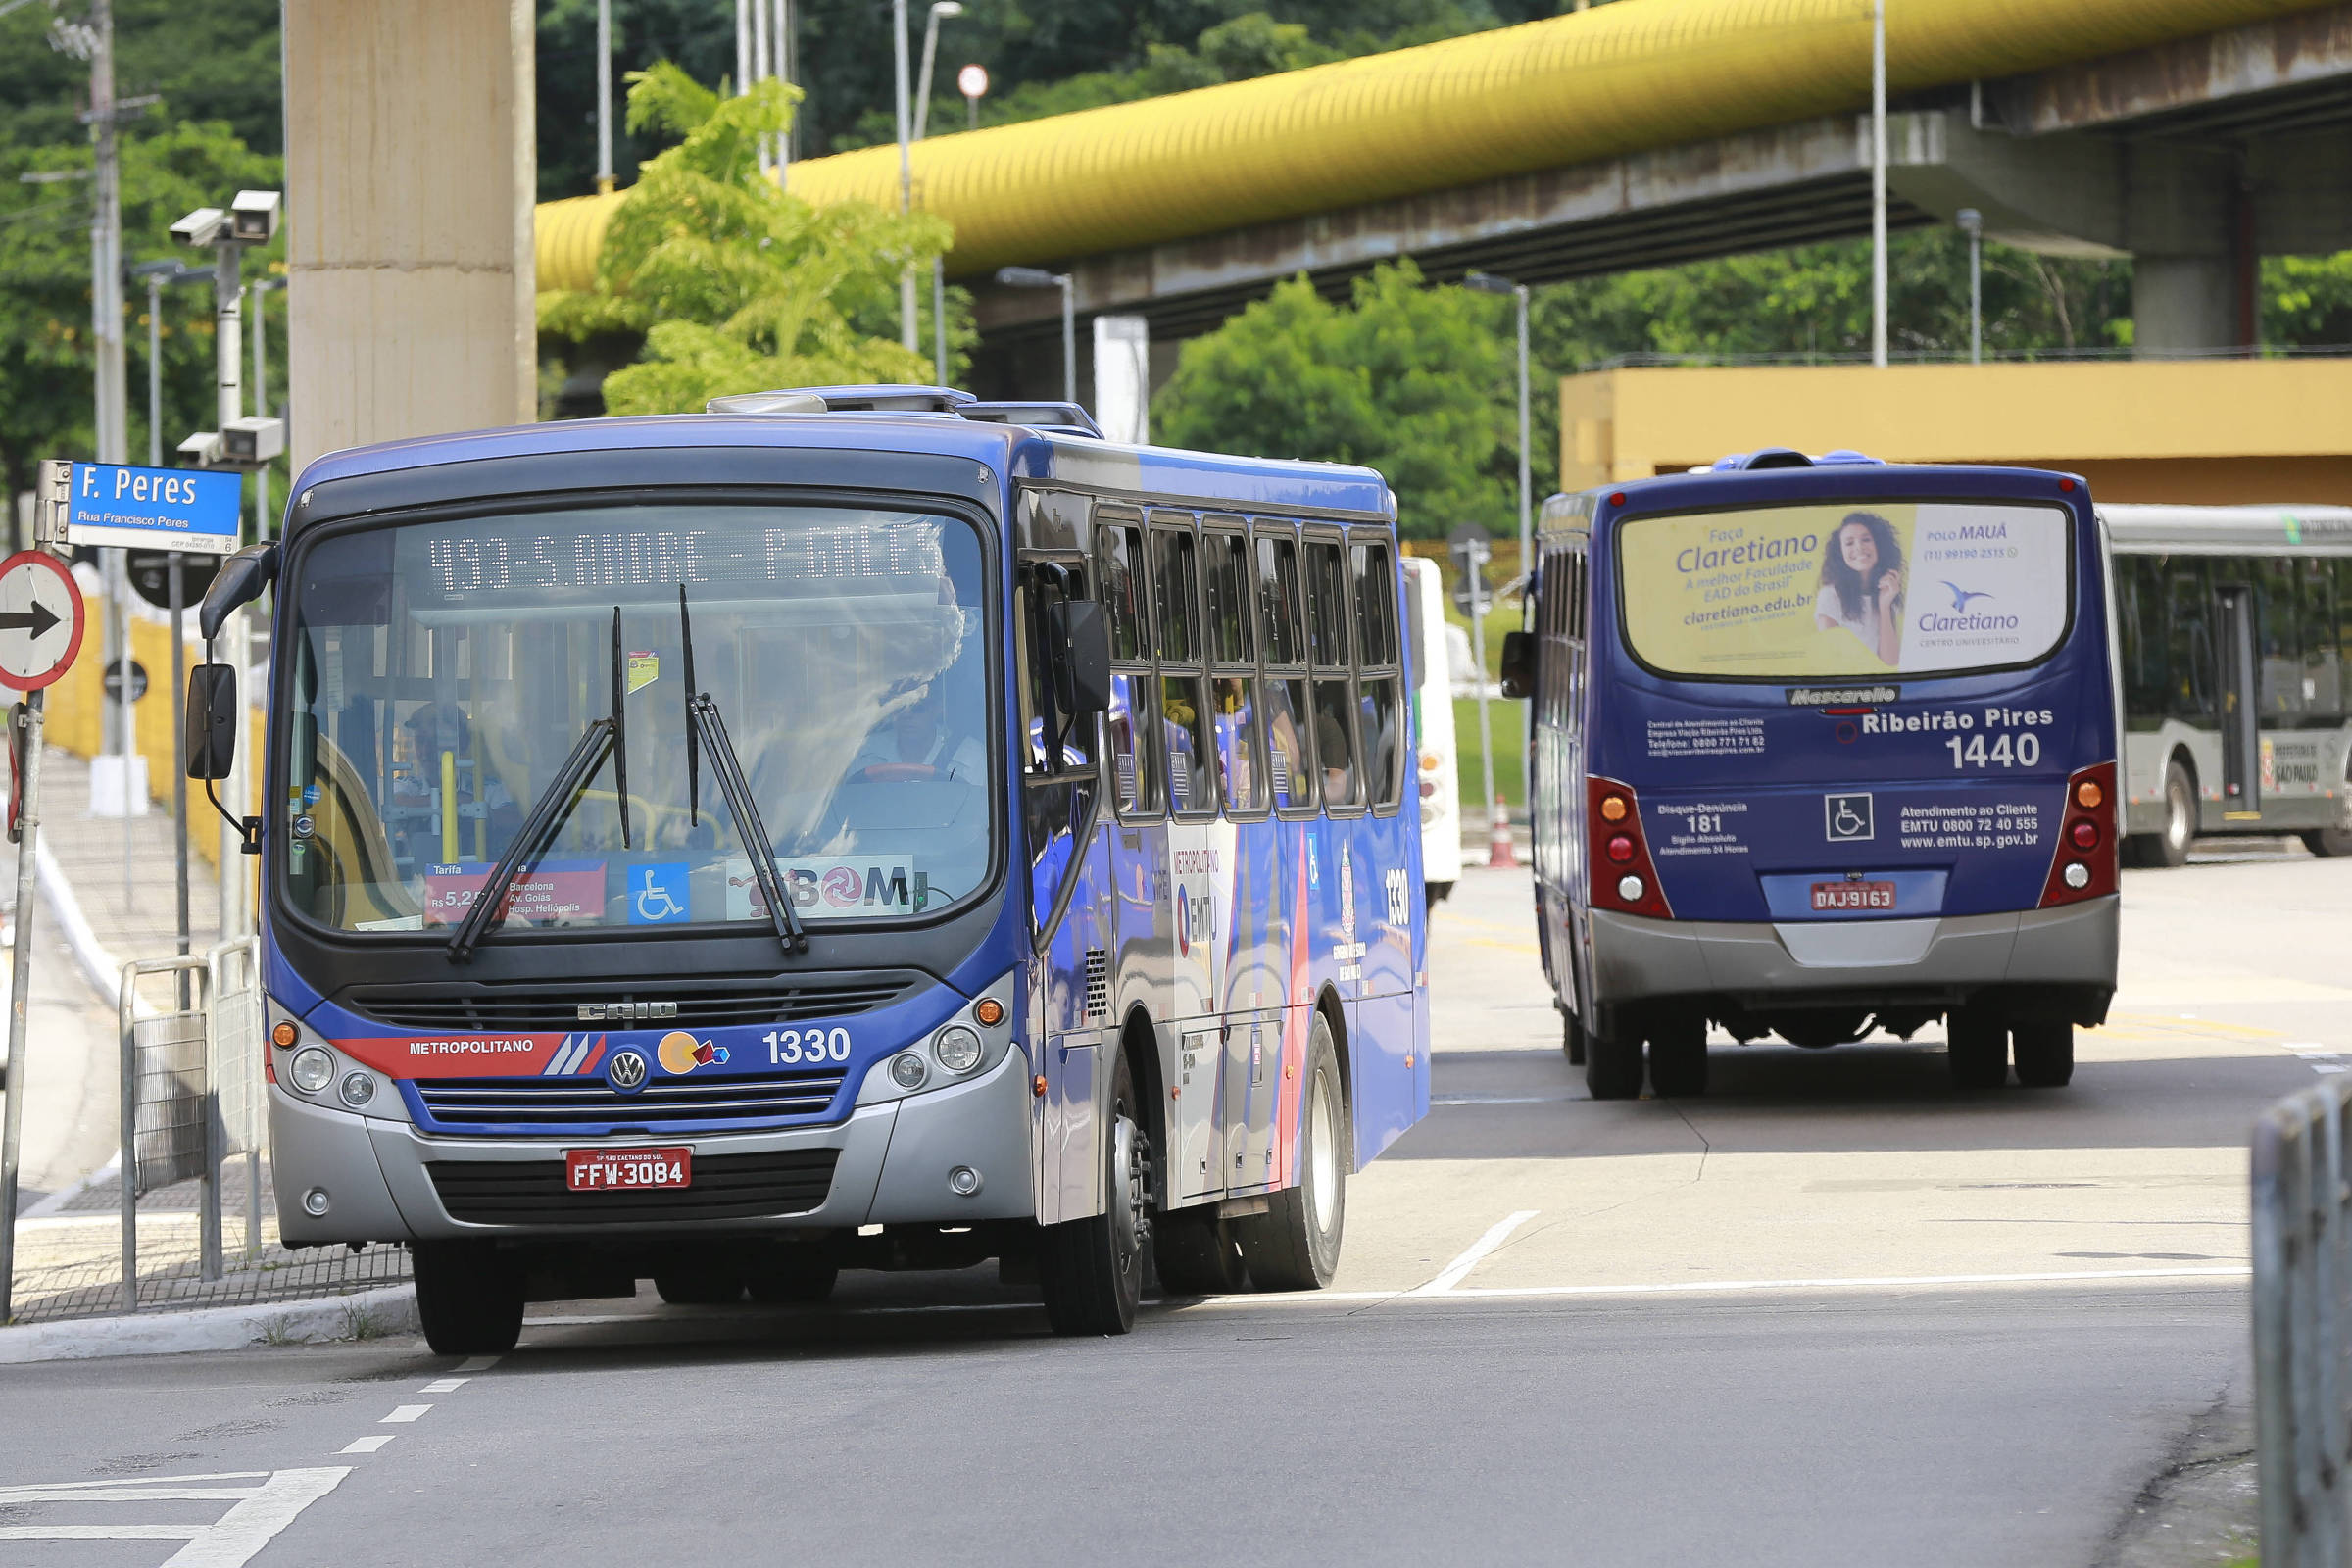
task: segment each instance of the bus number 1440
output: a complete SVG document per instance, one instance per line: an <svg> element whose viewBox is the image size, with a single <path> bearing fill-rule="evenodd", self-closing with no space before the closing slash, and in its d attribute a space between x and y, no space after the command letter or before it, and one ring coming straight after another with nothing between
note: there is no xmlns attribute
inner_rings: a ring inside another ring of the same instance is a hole
<svg viewBox="0 0 2352 1568"><path fill-rule="evenodd" d="M1996 737L1988 748L1985 736L1979 734L1963 739L1956 736L1947 738L1945 743L1952 756L1953 765L1956 770L1966 766L1981 768L1990 766L2034 768L2039 763L2041 747L2038 737L2030 731L2013 736L2005 733Z"/></svg>

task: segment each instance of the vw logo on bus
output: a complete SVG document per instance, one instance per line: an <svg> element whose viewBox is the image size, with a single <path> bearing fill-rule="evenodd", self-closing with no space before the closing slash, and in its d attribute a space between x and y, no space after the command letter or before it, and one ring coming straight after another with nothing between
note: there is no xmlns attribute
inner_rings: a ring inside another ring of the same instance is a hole
<svg viewBox="0 0 2352 1568"><path fill-rule="evenodd" d="M609 1082L615 1091L622 1094L633 1094L643 1088L647 1080L649 1068L646 1057L635 1051L623 1050L612 1056L608 1064L607 1071Z"/></svg>

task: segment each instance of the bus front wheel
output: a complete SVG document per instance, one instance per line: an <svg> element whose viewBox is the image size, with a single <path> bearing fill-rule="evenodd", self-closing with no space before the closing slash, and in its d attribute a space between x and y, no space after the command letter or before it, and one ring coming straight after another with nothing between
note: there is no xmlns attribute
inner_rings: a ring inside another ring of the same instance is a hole
<svg viewBox="0 0 2352 1568"><path fill-rule="evenodd" d="M2301 836L2308 850L2316 857L2329 858L2352 856L2352 828L2328 828L2306 831Z"/></svg>
<svg viewBox="0 0 2352 1568"><path fill-rule="evenodd" d="M412 1250L418 1317L427 1345L436 1354L458 1356L508 1353L516 1345L523 1317L524 1284L520 1267L513 1258L483 1244L463 1242L417 1242Z"/></svg>
<svg viewBox="0 0 2352 1568"><path fill-rule="evenodd" d="M2167 765L2165 787L2165 816L2162 831L2149 837L2148 852L2141 863L2154 867L2175 868L2186 864L2197 824L2197 802L2194 784L2188 770L2176 759Z"/></svg>
<svg viewBox="0 0 2352 1568"><path fill-rule="evenodd" d="M2074 1065L2074 1028L2065 1020L2021 1020L2012 1027L2012 1047L2019 1083L2028 1088L2061 1088L2070 1083Z"/></svg>
<svg viewBox="0 0 2352 1568"><path fill-rule="evenodd" d="M1144 1250L1150 1239L1151 1157L1128 1060L1123 1051L1114 1069L1107 1134L1103 1140L1105 1204L1103 1213L1041 1228L1038 1250L1039 1276L1049 1320L1054 1332L1063 1336L1123 1334L1131 1330L1142 1292Z"/></svg>
<svg viewBox="0 0 2352 1568"><path fill-rule="evenodd" d="M1237 1293L1244 1288L1248 1276L1230 1225L1218 1218L1215 1204L1210 1204L1160 1215L1153 1226L1153 1257L1162 1290L1179 1295L1211 1296Z"/></svg>
<svg viewBox="0 0 2352 1568"><path fill-rule="evenodd" d="M1295 1186L1269 1195L1267 1211L1238 1220L1237 1241L1254 1286L1263 1291L1303 1291L1324 1288L1337 1271L1345 1221L1346 1178L1351 1160L1344 1130L1348 1126L1332 1034L1326 1017L1318 1010L1313 1017L1304 1069L1304 1100L1300 1115L1299 1180Z"/></svg>

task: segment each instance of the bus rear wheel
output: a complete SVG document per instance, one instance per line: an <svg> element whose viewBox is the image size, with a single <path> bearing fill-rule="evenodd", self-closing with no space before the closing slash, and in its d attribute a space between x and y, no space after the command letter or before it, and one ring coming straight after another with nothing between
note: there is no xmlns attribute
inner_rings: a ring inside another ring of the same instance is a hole
<svg viewBox="0 0 2352 1568"><path fill-rule="evenodd" d="M2012 1047L2019 1083L2027 1088L2054 1088L2069 1085L2074 1067L2074 1025L2064 1020L2018 1021L2012 1028Z"/></svg>
<svg viewBox="0 0 2352 1568"><path fill-rule="evenodd" d="M1587 1036L1582 1021L1577 1014L1563 1010L1561 1015L1563 1031L1562 1048L1568 1063L1573 1066L1586 1065L1587 1050Z"/></svg>
<svg viewBox="0 0 2352 1568"><path fill-rule="evenodd" d="M2185 767L2176 759L2167 765L2165 783L2165 814L2163 827L2159 833L2148 836L2148 850L2141 863L2154 867L2177 868L2186 863L2196 828L2197 803L2193 780Z"/></svg>
<svg viewBox="0 0 2352 1568"><path fill-rule="evenodd" d="M1662 1018L1651 1026L1648 1043L1648 1067L1651 1086L1657 1096L1668 1099L1701 1098L1707 1091L1709 1062L1704 1016L1679 1013Z"/></svg>
<svg viewBox="0 0 2352 1568"><path fill-rule="evenodd" d="M1955 1007L1946 1015L1948 1063L1954 1086L1963 1089L1996 1089L2005 1086L2008 1077L2009 1030L1998 1015L1983 1007Z"/></svg>
<svg viewBox="0 0 2352 1568"><path fill-rule="evenodd" d="M1161 1288L1171 1294L1204 1296L1232 1294L1245 1289L1247 1270L1230 1227L1218 1218L1215 1204L1159 1215L1153 1227L1153 1257Z"/></svg>
<svg viewBox="0 0 2352 1568"><path fill-rule="evenodd" d="M516 1345L523 1316L525 1284L517 1261L483 1244L463 1242L417 1242L411 1247L418 1316L428 1346L436 1354L458 1356L507 1353Z"/></svg>
<svg viewBox="0 0 2352 1568"><path fill-rule="evenodd" d="M1585 1036L1585 1073L1589 1092L1593 1101L1638 1099L1643 1081L1643 1060L1641 1036L1607 1035L1588 1029Z"/></svg>
<svg viewBox="0 0 2352 1568"><path fill-rule="evenodd" d="M1333 1038L1325 1016L1315 1012L1308 1044L1300 1120L1299 1180L1295 1186L1268 1196L1268 1210L1237 1221L1237 1240L1253 1285L1263 1291L1303 1291L1324 1288L1337 1272L1345 1221L1346 1178L1351 1160L1344 1137L1348 1122Z"/></svg>
<svg viewBox="0 0 2352 1568"><path fill-rule="evenodd" d="M2316 857L2328 858L2352 856L2352 828L2328 828L2306 831L2301 836L2308 850Z"/></svg>
<svg viewBox="0 0 2352 1568"><path fill-rule="evenodd" d="M1142 1292L1144 1250L1150 1239L1150 1144L1142 1124L1129 1062L1123 1050L1113 1071L1108 1132L1104 1140L1105 1212L1041 1228L1038 1244L1039 1275L1049 1321L1056 1335L1121 1335L1131 1330Z"/></svg>

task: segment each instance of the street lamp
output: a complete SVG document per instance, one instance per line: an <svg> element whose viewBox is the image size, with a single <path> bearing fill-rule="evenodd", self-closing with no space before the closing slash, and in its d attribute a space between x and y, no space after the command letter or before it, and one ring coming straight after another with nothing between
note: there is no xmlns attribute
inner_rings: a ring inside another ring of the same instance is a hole
<svg viewBox="0 0 2352 1568"><path fill-rule="evenodd" d="M1523 602L1533 569L1532 539L1529 288L1486 271L1471 271L1464 279L1464 286L1480 293L1513 296L1516 306L1517 346L1519 526L1521 589Z"/></svg>
<svg viewBox="0 0 2352 1568"><path fill-rule="evenodd" d="M1970 252L1970 307L1971 364L1981 364L1982 352L1981 253L1983 227L1983 215L1978 209L1962 208L1955 215L1957 226L1968 236Z"/></svg>
<svg viewBox="0 0 2352 1568"><path fill-rule="evenodd" d="M906 28L906 0L892 0L892 20L895 76L895 120L899 160L900 195L899 210L903 216L911 211L911 177L910 155L911 134L909 67ZM910 352L917 347L915 285L911 265L903 270L901 279L902 346Z"/></svg>
<svg viewBox="0 0 2352 1568"><path fill-rule="evenodd" d="M956 0L934 0L928 14L914 110L913 139L920 141L926 134L940 22L963 15L964 7ZM935 258L932 281L933 294L936 384L945 385L948 375L948 333L944 274L944 258Z"/></svg>
<svg viewBox="0 0 2352 1568"><path fill-rule="evenodd" d="M996 281L1001 285L1019 288L1041 288L1057 287L1061 290L1064 385L1064 400L1074 405L1077 400L1073 280L1071 274L1052 272L1041 269L1025 267L1004 267L996 271Z"/></svg>

